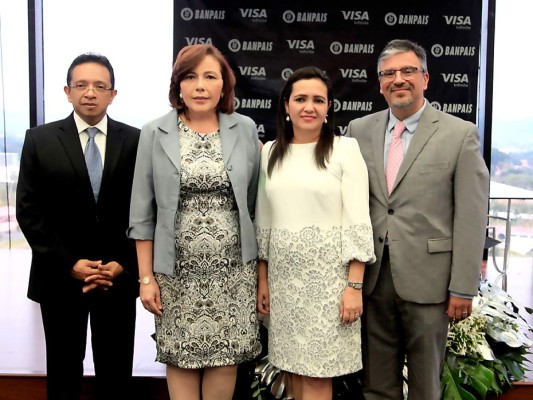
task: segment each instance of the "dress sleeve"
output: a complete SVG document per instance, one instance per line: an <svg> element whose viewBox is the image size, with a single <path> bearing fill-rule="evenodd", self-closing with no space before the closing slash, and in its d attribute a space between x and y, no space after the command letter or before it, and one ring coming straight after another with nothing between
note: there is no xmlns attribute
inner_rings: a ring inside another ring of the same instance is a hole
<svg viewBox="0 0 533 400"><path fill-rule="evenodd" d="M139 240L154 240L156 214L153 166L153 152L154 130L147 124L141 130L136 159L132 189L130 212L129 226L127 234L130 239Z"/></svg>
<svg viewBox="0 0 533 400"><path fill-rule="evenodd" d="M261 151L261 157L260 170L258 184L255 219L256 227L256 235L258 246L258 259L268 261L271 226L271 211L269 202L266 193L267 170L268 156L271 148L272 142L268 142L263 147Z"/></svg>
<svg viewBox="0 0 533 400"><path fill-rule="evenodd" d="M351 260L355 260L367 263L373 263L376 259L374 252L373 238L369 210L369 188L367 167L361 154L357 140L352 138L341 138L334 144L340 147L342 176L341 181L342 207L342 260L344 265L348 265Z"/></svg>

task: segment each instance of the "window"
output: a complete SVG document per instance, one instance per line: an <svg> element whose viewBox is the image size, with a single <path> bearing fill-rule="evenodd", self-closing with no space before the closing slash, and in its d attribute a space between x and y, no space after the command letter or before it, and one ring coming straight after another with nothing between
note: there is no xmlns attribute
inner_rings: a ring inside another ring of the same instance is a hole
<svg viewBox="0 0 533 400"><path fill-rule="evenodd" d="M27 1L8 2L6 1L2 3L0 18L0 105L2 109L0 116L1 133L0 138L0 249L26 246L23 236L19 230L15 215L15 197L16 183L18 179L19 156L23 141L25 132L29 124L29 84L28 61L28 30L20 28L27 26Z"/></svg>

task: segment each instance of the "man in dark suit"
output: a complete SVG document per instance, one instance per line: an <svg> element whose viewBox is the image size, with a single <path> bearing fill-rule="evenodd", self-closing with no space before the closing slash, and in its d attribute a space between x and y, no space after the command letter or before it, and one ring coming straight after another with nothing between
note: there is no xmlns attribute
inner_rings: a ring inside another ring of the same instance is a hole
<svg viewBox="0 0 533 400"><path fill-rule="evenodd" d="M32 258L28 297L40 304L46 344L48 399L79 399L89 315L92 335L92 347L98 398L115 399L124 398L132 372L138 274L135 250L125 234L128 225L131 190L139 133L138 129L113 120L107 116L107 109L116 95L113 67L105 56L88 53L75 58L68 71L65 92L75 111L65 119L29 129L23 145L17 193L17 220L32 250ZM90 152L93 161L85 161ZM94 143L89 145L92 134Z"/></svg>
<svg viewBox="0 0 533 400"><path fill-rule="evenodd" d="M406 40L392 40L387 45L378 58L378 71L380 90L389 105L389 109L351 121L347 135L357 138L369 171L370 207L377 261L365 269L363 331L362 331L365 400L402 399L402 370L407 356L409 400L440 400L440 376L443 363L449 322L459 321L470 316L473 296L477 294L487 218L489 175L480 151L479 135L475 125L437 110L423 97L429 78L425 50L417 44Z"/></svg>

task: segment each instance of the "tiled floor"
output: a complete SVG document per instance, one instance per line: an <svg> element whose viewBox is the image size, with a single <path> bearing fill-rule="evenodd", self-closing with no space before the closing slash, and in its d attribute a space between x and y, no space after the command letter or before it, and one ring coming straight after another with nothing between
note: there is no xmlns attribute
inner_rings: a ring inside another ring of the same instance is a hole
<svg viewBox="0 0 533 400"><path fill-rule="evenodd" d="M45 374L44 343L39 306L26 298L26 293L31 253L27 250L0 250L0 374ZM154 340L149 336L154 332L152 316L141 306L139 301L136 335L134 366L134 376L164 376L164 365L154 362L155 354ZM518 303L533 307L533 257L526 257L512 258L509 264L508 275L508 291ZM94 371L90 355L90 341L88 341L88 356L85 363L86 374L92 375ZM496 279L497 273L489 260L485 276L492 282ZM533 325L533 316L524 314ZM533 381L533 372L529 372L528 381Z"/></svg>

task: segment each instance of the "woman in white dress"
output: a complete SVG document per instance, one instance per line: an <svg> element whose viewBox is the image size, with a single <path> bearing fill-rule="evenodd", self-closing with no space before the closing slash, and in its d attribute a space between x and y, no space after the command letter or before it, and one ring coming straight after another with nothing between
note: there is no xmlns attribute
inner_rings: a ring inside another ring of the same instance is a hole
<svg viewBox="0 0 533 400"><path fill-rule="evenodd" d="M356 139L334 136L331 82L324 72L315 67L305 67L294 72L288 80L281 94L278 110L278 133L275 141L266 143L262 150L256 214L256 226L259 249L258 276L258 311L270 315L269 336L269 359L277 367L293 374L293 393L297 399L332 399L332 377L353 373L362 368L360 341L360 317L363 313L362 286L365 263L375 261L368 202L368 181L367 170Z"/></svg>

